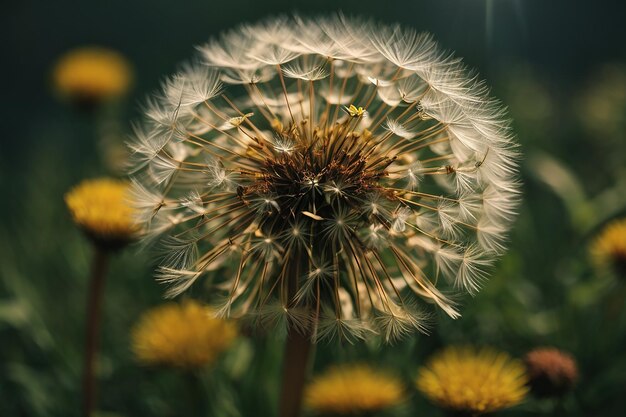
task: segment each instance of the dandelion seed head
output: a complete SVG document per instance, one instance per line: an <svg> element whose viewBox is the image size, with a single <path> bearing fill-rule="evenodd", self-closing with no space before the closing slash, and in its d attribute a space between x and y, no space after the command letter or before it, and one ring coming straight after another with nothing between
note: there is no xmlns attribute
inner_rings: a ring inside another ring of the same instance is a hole
<svg viewBox="0 0 626 417"><path fill-rule="evenodd" d="M174 236L186 243L192 240L198 251L194 260L184 252L185 264L162 265L169 295L179 294L207 274L227 301L222 311L234 317L252 317L258 323L294 326L307 330L315 340L340 334L349 338L378 333L387 339L427 328L425 309L437 306L454 318L459 316L456 305L446 293L455 290L475 292L486 277L485 267L506 249L506 234L515 216L518 189L515 142L505 113L477 76L470 74L459 60L441 50L431 36L407 29L339 15L327 18L281 18L240 26L200 47L200 64L182 70L164 84L164 91L151 101L131 147L137 154L132 167L142 222L152 240ZM185 199L194 191L193 205ZM221 267L224 274L212 274Z"/></svg>

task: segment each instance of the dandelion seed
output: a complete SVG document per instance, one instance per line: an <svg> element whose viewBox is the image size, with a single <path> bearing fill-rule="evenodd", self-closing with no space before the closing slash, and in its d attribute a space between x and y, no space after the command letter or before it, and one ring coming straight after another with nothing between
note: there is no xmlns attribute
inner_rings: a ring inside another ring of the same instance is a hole
<svg viewBox="0 0 626 417"><path fill-rule="evenodd" d="M346 112L352 117L360 117L364 115L365 111L362 107L357 107L352 104L350 106L345 108Z"/></svg>
<svg viewBox="0 0 626 417"><path fill-rule="evenodd" d="M225 124L224 125L223 124L221 129L237 128L241 126L249 117L253 116L253 113L248 113L246 114L241 116L233 117L229 118Z"/></svg>
<svg viewBox="0 0 626 417"><path fill-rule="evenodd" d="M394 219L391 227L391 231L398 233L404 232L406 229L406 225L407 221L413 212L410 208L402 206L404 207L400 207L394 215Z"/></svg>
<svg viewBox="0 0 626 417"><path fill-rule="evenodd" d="M460 61L440 49L430 35L341 16L323 19L281 18L239 27L200 47L200 65L175 74L147 108L144 123L137 128L133 168L138 210L149 241L163 239L173 253L164 257L161 280L170 286L168 295L177 295L208 274L217 293L223 295L220 311L233 317L249 317L261 325L274 324L302 330L312 340L338 336L354 339L376 332L389 340L414 331L425 331L428 320L426 309L437 306L454 319L460 315L455 304L446 293L455 290L475 292L487 275L485 268L505 250L506 234L515 216L518 189L516 145L504 111L482 82L469 73ZM185 146L185 152L174 155L172 146ZM231 273L212 274L219 264Z"/></svg>
<svg viewBox="0 0 626 417"><path fill-rule="evenodd" d="M288 153L293 153L296 149L296 145L290 138L286 137L279 136L273 138L272 143L274 148L277 152Z"/></svg>
<svg viewBox="0 0 626 417"><path fill-rule="evenodd" d="M204 66L195 63L190 65L185 65L180 72L176 74L164 83L163 88L164 97L173 108L194 106L204 102L214 97L221 92L221 84L217 73Z"/></svg>

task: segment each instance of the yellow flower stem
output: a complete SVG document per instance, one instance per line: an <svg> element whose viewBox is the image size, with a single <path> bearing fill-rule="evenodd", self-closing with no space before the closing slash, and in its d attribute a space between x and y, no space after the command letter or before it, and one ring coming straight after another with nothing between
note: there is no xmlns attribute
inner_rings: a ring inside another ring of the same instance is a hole
<svg viewBox="0 0 626 417"><path fill-rule="evenodd" d="M293 327L289 328L285 345L283 366L282 385L279 409L279 417L299 417L301 413L304 388L309 367L310 358L313 348L311 340L311 330L315 327L311 324L306 331L297 329ZM295 277L299 277L297 270L294 266L294 261L290 267L293 273L287 275L295 279L290 279L288 286L288 297L291 301L297 292Z"/></svg>
<svg viewBox="0 0 626 417"><path fill-rule="evenodd" d="M479 414L466 411L453 410L449 410L445 412L446 417L477 417L480 415Z"/></svg>
<svg viewBox="0 0 626 417"><path fill-rule="evenodd" d="M97 387L97 382L95 374L95 368L97 360L97 352L100 341L100 336L101 314L106 272L108 268L108 253L101 248L94 246L94 251L87 303L86 314L84 357L83 378L82 382L83 388L83 415L86 417L91 417L96 405Z"/></svg>
<svg viewBox="0 0 626 417"><path fill-rule="evenodd" d="M183 378L185 381L185 385L191 407L194 414L201 417L210 416L207 397L209 395L205 387L200 370L192 370L183 370Z"/></svg>

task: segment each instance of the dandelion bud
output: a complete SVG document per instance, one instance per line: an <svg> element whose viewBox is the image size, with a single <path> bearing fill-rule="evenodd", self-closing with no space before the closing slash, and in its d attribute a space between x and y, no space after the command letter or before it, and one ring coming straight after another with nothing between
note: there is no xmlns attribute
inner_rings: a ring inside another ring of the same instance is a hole
<svg viewBox="0 0 626 417"><path fill-rule="evenodd" d="M551 397L560 396L570 391L574 386L578 378L578 371L575 359L568 353L555 348L546 347L534 349L526 354L524 360L528 370L529 382L532 392L539 397Z"/></svg>

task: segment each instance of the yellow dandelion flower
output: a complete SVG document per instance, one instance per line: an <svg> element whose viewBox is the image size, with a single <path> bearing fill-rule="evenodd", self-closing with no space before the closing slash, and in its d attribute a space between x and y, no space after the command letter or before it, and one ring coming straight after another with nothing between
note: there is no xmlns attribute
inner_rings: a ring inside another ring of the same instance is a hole
<svg viewBox="0 0 626 417"><path fill-rule="evenodd" d="M611 223L602 230L592 243L590 247L590 254L595 264L600 268L610 267L619 277L626 278L626 219L621 219Z"/></svg>
<svg viewBox="0 0 626 417"><path fill-rule="evenodd" d="M139 361L148 365L164 365L178 368L191 369L213 363L219 354L230 346L237 335L236 327L232 322L222 319L214 318L211 309L189 299L181 304L170 303L150 310L142 316L132 332L132 348L136 357Z"/></svg>
<svg viewBox="0 0 626 417"><path fill-rule="evenodd" d="M350 364L333 367L323 374L315 378L306 389L304 401L307 407L321 414L333 414L344 415L365 413L378 411L398 404L403 401L405 393L402 383L399 379L364 364Z"/></svg>
<svg viewBox="0 0 626 417"><path fill-rule="evenodd" d="M59 59L53 71L53 82L56 89L59 93L81 104L97 104L105 100L116 98L127 92L132 80L132 72L129 64L125 58L116 51L98 47L83 47L69 51Z"/></svg>
<svg viewBox="0 0 626 417"><path fill-rule="evenodd" d="M115 248L131 241L138 229L133 218L134 210L127 201L127 196L131 185L125 181L106 178L84 180L65 195L65 201L75 223L82 228L95 243L102 247L109 248Z"/></svg>
<svg viewBox="0 0 626 417"><path fill-rule="evenodd" d="M428 398L442 407L448 409L476 414L488 413L513 406L521 402L527 394L527 378L524 365L521 361L513 360L508 354L485 348L480 350L472 347L449 347L440 352L430 359L426 365L419 370L417 381L417 387Z"/></svg>

